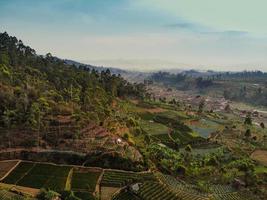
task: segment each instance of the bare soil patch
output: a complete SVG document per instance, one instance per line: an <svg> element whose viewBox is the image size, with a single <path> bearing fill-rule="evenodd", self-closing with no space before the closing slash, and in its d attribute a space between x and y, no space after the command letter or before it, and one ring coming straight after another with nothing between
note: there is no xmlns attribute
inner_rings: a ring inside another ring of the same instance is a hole
<svg viewBox="0 0 267 200"><path fill-rule="evenodd" d="M251 154L251 158L256 161L257 161L262 164L262 165L267 166L267 151L265 150L256 150Z"/></svg>

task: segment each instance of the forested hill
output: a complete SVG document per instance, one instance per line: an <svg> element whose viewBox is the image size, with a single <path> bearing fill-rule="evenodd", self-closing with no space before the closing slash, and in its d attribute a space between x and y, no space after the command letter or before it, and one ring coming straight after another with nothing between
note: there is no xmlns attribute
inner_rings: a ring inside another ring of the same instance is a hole
<svg viewBox="0 0 267 200"><path fill-rule="evenodd" d="M112 67L96 66L88 64L85 64L71 60L67 59L64 59L64 62L68 65L74 65L79 68L79 67L82 68L87 68L91 70L95 70L99 72L103 71L110 70L111 73L114 74L127 74L131 72L117 68Z"/></svg>
<svg viewBox="0 0 267 200"><path fill-rule="evenodd" d="M10 36L6 33L0 33L0 127L10 128L11 127L38 127L42 126L43 119L49 116L60 115L69 115L74 116L81 121L91 120L98 122L108 117L112 111L111 106L115 99L131 97L138 98L142 98L144 94L144 89L142 84L130 84L119 75L114 75L108 69L104 71L91 70L85 67L77 67L73 65L67 65L64 61L54 57L49 53L44 56L37 55L34 49L23 44L23 42L15 37Z"/></svg>

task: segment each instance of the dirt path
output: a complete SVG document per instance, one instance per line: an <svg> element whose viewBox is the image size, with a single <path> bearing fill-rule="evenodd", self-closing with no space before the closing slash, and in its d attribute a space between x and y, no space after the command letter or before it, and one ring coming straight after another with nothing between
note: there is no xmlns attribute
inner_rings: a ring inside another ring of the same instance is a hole
<svg viewBox="0 0 267 200"><path fill-rule="evenodd" d="M4 188L9 190L16 191L19 193L21 193L34 197L41 191L38 189L37 189L26 187L19 186L10 184L0 183L0 187Z"/></svg>

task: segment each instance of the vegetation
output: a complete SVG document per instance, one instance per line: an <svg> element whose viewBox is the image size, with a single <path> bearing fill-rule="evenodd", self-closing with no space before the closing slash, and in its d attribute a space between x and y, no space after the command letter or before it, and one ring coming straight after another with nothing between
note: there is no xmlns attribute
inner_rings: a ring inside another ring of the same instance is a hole
<svg viewBox="0 0 267 200"><path fill-rule="evenodd" d="M82 126L91 121L101 124L113 114L112 105L117 96L121 98L128 97L144 98L144 88L142 84L131 84L126 81L119 75L114 75L108 70L100 72L83 66L78 67L64 63L64 61L54 57L49 53L45 56L40 56L36 54L34 50L24 44L15 37L9 36L6 32L0 34L1 47L0 54L0 99L1 103L0 108L0 126L8 130L12 128L25 128L30 129L39 133L45 131L50 126L55 125L56 121L58 115L69 116L76 121L75 126ZM38 142L27 145L38 145L39 141Z"/></svg>
<svg viewBox="0 0 267 200"><path fill-rule="evenodd" d="M150 81L145 81L151 83L162 83L168 86L173 86L179 90L190 91L194 91L198 93L212 95L217 96L219 95L225 98L233 101L237 101L251 104L259 106L267 106L265 99L267 94L266 83L267 73L259 71L229 72L222 73L216 72L203 73L194 71L187 71L180 73L176 74L172 74L167 72L161 72L155 73L150 77Z"/></svg>
<svg viewBox="0 0 267 200"><path fill-rule="evenodd" d="M101 199L102 192L106 188L109 197L115 200L134 199L132 200L181 199L189 200L198 199L249 199L251 194L253 199L264 199L267 194L265 189L267 184L266 177L267 131L265 127L266 121L262 113L234 110L230 101L224 102L220 110L208 109L211 101L198 94L211 94L237 101L250 102L257 97L255 104L264 106L266 74L259 72L227 73L220 74L213 72L207 74L197 73L192 71L176 74L161 72L153 74L150 80L145 81L146 86L160 83L170 86L161 90L170 93L171 97L161 96L146 88L144 84L129 83L118 74L113 74L107 69L102 71L95 67L77 64L73 65L49 54L43 56L37 55L35 51L7 33L1 33L0 41L0 160L16 159L29 160L22 161L15 167L18 161L0 162L0 178L5 177L0 185L0 193L7 198L28 198L24 190L42 189L36 199L89 200ZM197 91L192 98L195 102L194 105L176 95L174 88L186 91ZM16 190L16 195L10 190ZM233 83L233 87L226 86Z"/></svg>
<svg viewBox="0 0 267 200"><path fill-rule="evenodd" d="M153 180L155 179L153 175L150 173L137 173L129 172L115 171L105 170L101 183L102 186L117 187L121 187L131 183L133 183L146 180Z"/></svg>

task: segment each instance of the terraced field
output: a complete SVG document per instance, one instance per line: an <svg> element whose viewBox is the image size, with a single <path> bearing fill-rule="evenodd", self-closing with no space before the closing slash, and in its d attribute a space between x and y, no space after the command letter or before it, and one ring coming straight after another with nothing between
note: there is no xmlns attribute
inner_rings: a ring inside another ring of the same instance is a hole
<svg viewBox="0 0 267 200"><path fill-rule="evenodd" d="M140 188L137 194L143 199L146 200L178 200L180 199L176 197L174 193L173 193L165 186L161 184L156 182L146 181L140 185Z"/></svg>
<svg viewBox="0 0 267 200"><path fill-rule="evenodd" d="M71 188L73 191L80 192L88 192L92 193L95 192L96 185L99 177L100 176L102 171L101 170L82 168L75 168L73 171L72 179L71 184Z"/></svg>
<svg viewBox="0 0 267 200"><path fill-rule="evenodd" d="M101 186L112 187L122 187L129 184L136 182L147 180L155 180L155 178L152 173L141 173L127 172L111 170L105 170L103 177L102 176Z"/></svg>
<svg viewBox="0 0 267 200"><path fill-rule="evenodd" d="M13 184L15 185L35 166L35 163L27 162L22 162L3 180L3 182L9 184Z"/></svg>
<svg viewBox="0 0 267 200"><path fill-rule="evenodd" d="M165 175L158 172L157 173L145 172L140 173L127 171L113 170L104 170L100 185L102 190L104 188L113 188L114 192L107 196L107 199L110 199L112 195L122 187L127 186L127 187L113 197L112 200L194 200L206 200L210 199L215 200L243 200L247 199L252 200L249 194L234 190L231 186L225 185L210 185L206 193L202 192L194 185L188 184L169 175ZM35 163L23 161L3 180L4 183L33 188L48 188L57 191L62 191L68 188L74 191L75 195L84 200L94 200L98 180L101 175L102 169L54 165L55 164L39 163ZM15 195L5 190L0 190L0 200L9 199L20 199L19 195ZM133 184L139 185L137 190L133 190ZM66 186L70 183L70 187ZM1 199L2 195L5 199Z"/></svg>
<svg viewBox="0 0 267 200"><path fill-rule="evenodd" d="M0 180L4 175L5 177L6 173L10 171L18 162L19 161L1 161L0 164Z"/></svg>
<svg viewBox="0 0 267 200"><path fill-rule="evenodd" d="M186 132L182 132L178 130L175 130L171 132L170 135L173 140L177 140L177 139L183 143L181 144L187 144L194 140L195 139L191 134Z"/></svg>
<svg viewBox="0 0 267 200"><path fill-rule="evenodd" d="M5 183L34 188L48 188L57 191L61 191L65 189L65 186L69 171L70 171L71 167L65 166L59 166L51 164L45 164L26 162L22 162L2 181Z"/></svg>
<svg viewBox="0 0 267 200"><path fill-rule="evenodd" d="M157 173L157 177L160 179L163 184L167 186L170 190L174 192L179 199L188 200L210 200L208 199L215 200L251 200L253 199L250 194L247 193L243 191L236 191L235 189L228 185L209 185L208 190L209 188L209 193L202 193L197 190L196 186L184 183L184 182L178 180L173 177L168 175L164 175L160 173Z"/></svg>
<svg viewBox="0 0 267 200"><path fill-rule="evenodd" d="M128 191L122 191L114 197L113 196L112 200L142 200L136 195L135 195L132 193Z"/></svg>
<svg viewBox="0 0 267 200"><path fill-rule="evenodd" d="M162 124L154 122L155 121L149 120L151 121L142 120L140 125L143 130L144 131L148 134L153 135L157 135L168 134L169 130L170 129L166 126Z"/></svg>
<svg viewBox="0 0 267 200"><path fill-rule="evenodd" d="M173 177L168 175L164 175L160 173L157 173L157 177L161 180L161 182L165 185L172 191L176 194L176 196L180 198L180 199L191 200L196 199L201 200L205 200L209 199L207 195L201 193L196 190L190 185L188 185L182 182L177 180Z"/></svg>

